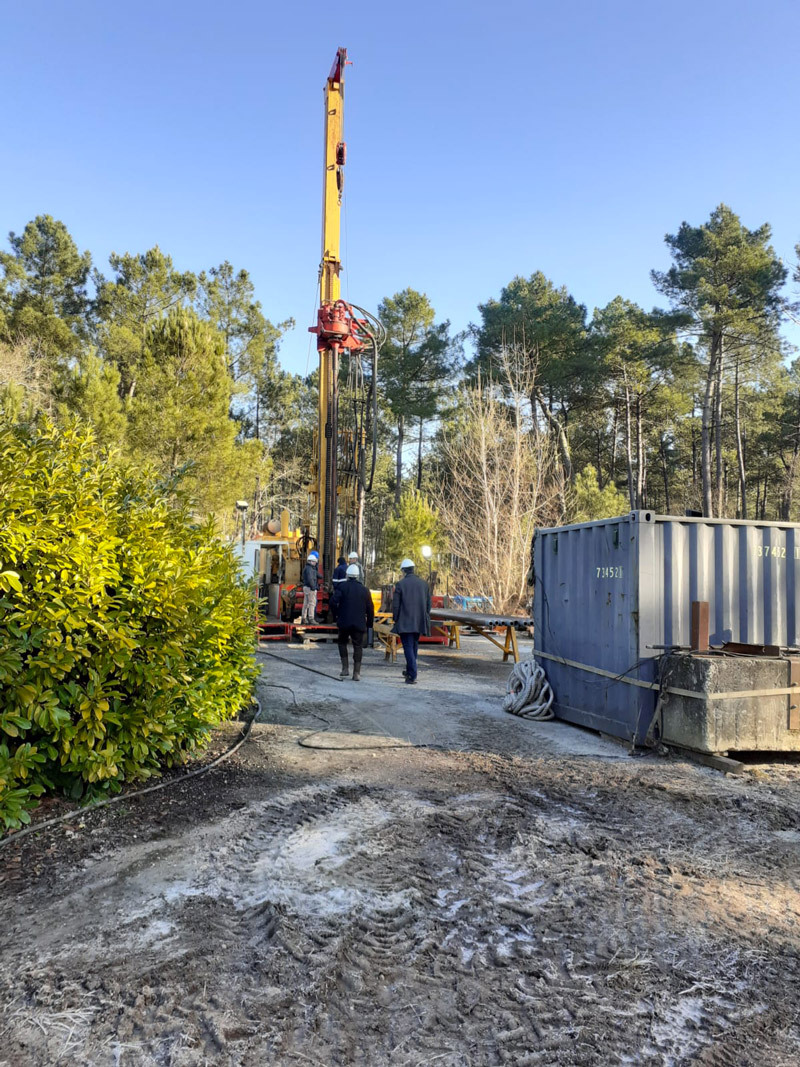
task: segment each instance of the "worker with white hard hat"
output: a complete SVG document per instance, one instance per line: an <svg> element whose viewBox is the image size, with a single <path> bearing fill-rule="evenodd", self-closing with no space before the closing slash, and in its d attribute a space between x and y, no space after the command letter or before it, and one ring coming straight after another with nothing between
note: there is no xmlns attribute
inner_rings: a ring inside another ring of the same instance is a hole
<svg viewBox="0 0 800 1067"><path fill-rule="evenodd" d="M359 566L354 563L347 567L345 582L338 585L333 595L333 605L336 616L338 629L338 643L341 662L341 679L349 677L348 652L348 641L351 640L353 645L353 681L359 681L363 654L364 640L368 631L374 624L374 608L370 592L359 580Z"/></svg>
<svg viewBox="0 0 800 1067"><path fill-rule="evenodd" d="M302 572L301 582L303 591L303 603L301 615L301 625L314 625L316 621L316 614L317 594L319 586L319 574L318 570L319 554L314 550L308 554L307 561Z"/></svg>
<svg viewBox="0 0 800 1067"><path fill-rule="evenodd" d="M359 582L364 583L364 571L359 559L359 554L355 551L351 551L348 556L348 565L354 565L358 567L358 578Z"/></svg>
<svg viewBox="0 0 800 1067"><path fill-rule="evenodd" d="M392 611L394 623L393 632L399 634L403 647L406 663L404 672L406 684L417 684L417 659L419 640L421 636L430 634L431 593L428 584L414 573L415 563L407 556L399 565L404 577L395 586Z"/></svg>

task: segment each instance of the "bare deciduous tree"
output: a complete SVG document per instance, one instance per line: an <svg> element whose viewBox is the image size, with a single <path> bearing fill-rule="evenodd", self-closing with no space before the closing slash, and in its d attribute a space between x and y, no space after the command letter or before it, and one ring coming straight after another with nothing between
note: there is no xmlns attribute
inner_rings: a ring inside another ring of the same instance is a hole
<svg viewBox="0 0 800 1067"><path fill-rule="evenodd" d="M445 476L436 503L445 526L454 562L454 576L461 589L491 597L495 611L514 610L525 605L528 558L534 526L557 522L561 510L557 447L552 435L541 430L530 402L535 395L534 369L523 371L506 356L502 362L502 389L488 381L462 390L458 418L441 432L438 452Z"/></svg>
<svg viewBox="0 0 800 1067"><path fill-rule="evenodd" d="M52 415L54 407L52 368L45 358L36 339L21 337L11 342L0 342L0 395L5 406L17 412L26 407L33 411L42 411Z"/></svg>

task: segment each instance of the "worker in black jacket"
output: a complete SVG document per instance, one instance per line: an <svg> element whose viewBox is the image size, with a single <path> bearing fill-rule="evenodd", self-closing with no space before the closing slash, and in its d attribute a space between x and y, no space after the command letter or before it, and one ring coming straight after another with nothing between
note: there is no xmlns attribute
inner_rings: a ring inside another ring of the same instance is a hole
<svg viewBox="0 0 800 1067"><path fill-rule="evenodd" d="M374 608L370 592L358 579L359 569L357 565L350 565L347 569L347 579L345 583L338 586L333 596L338 628L338 643L341 661L341 678L349 677L348 654L348 639L352 640L353 648L353 681L359 681L363 652L364 639L367 631L374 624Z"/></svg>
<svg viewBox="0 0 800 1067"><path fill-rule="evenodd" d="M336 618L336 592L342 588L346 582L347 561L344 556L340 556L336 567L333 573L332 584L332 595L330 605L334 618Z"/></svg>
<svg viewBox="0 0 800 1067"><path fill-rule="evenodd" d="M334 571L332 580L334 592L343 586L347 580L347 560L343 555L338 558L337 565Z"/></svg>
<svg viewBox="0 0 800 1067"><path fill-rule="evenodd" d="M408 557L401 562L401 570L404 576L395 586L392 611L394 623L393 632L399 634L402 643L406 661L405 678L407 684L417 684L417 655L420 636L430 634L431 595L429 586L425 581L414 574L414 562Z"/></svg>
<svg viewBox="0 0 800 1067"><path fill-rule="evenodd" d="M318 569L319 553L313 550L308 556L302 572L301 581L303 592L303 603L301 615L301 625L314 625L316 621L316 613L317 593L319 586L319 576Z"/></svg>

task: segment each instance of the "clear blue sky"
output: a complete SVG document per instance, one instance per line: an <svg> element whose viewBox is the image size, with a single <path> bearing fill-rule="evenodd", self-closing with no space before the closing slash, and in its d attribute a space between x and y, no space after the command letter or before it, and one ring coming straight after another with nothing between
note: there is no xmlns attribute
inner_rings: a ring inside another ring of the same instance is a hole
<svg viewBox="0 0 800 1067"><path fill-rule="evenodd" d="M111 251L142 252L157 242L181 269L201 270L227 259L251 272L267 315L275 321L294 316L298 326L284 341L281 360L293 371L306 369L320 249L322 88L338 45L349 49L345 124L348 153L343 286L350 299L373 310L382 297L409 285L427 292L440 317L463 329L515 274L541 270L591 309L620 294L650 307L657 300L648 271L669 263L662 237L686 220L697 225L723 200L751 227L770 221L778 253L791 265L800 235L800 142L797 111L800 5L794 0L579 0L559 5L531 0L408 0L404 3L245 2L2 0L3 163L0 169L0 233L20 229L39 212L60 217L102 270Z"/></svg>

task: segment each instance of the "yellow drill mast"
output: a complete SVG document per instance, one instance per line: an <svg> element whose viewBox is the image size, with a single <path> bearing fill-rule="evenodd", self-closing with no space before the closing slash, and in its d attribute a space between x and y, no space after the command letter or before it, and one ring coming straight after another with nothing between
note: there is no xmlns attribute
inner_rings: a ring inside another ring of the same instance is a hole
<svg viewBox="0 0 800 1067"><path fill-rule="evenodd" d="M345 68L348 64L346 48L339 48L324 89L324 152L322 250L320 266L320 305L315 326L308 328L316 335L320 362L318 426L311 472L311 519L316 521L316 532L304 540L307 545L315 538L325 585L330 586L341 537L348 547L360 546L360 524L364 494L371 489L377 453L377 355L385 333L380 322L367 312L342 300L340 290L340 218L347 148L343 138ZM339 410L340 362L347 401L340 427ZM371 437L371 468L368 475L367 442ZM372 350L368 361L362 358L365 348Z"/></svg>
<svg viewBox="0 0 800 1067"><path fill-rule="evenodd" d="M365 342L357 335L361 322L354 317L352 308L340 298L340 217L347 147L343 139L344 76L347 59L346 49L339 48L324 90L325 117L323 194L322 254L320 268L320 307L316 326L309 329L317 334L320 363L318 425L310 491L312 508L316 521L316 539L325 583L329 585L335 564L337 546L339 473L337 467L339 444L338 412L340 356L347 350L362 351Z"/></svg>
<svg viewBox="0 0 800 1067"><path fill-rule="evenodd" d="M320 272L320 306L333 303L340 298L340 215L343 187L343 170L346 160L346 147L343 137L344 99L344 72L348 62L346 49L340 47L328 78L324 91L325 124L324 131L324 163L322 221L322 254Z"/></svg>

